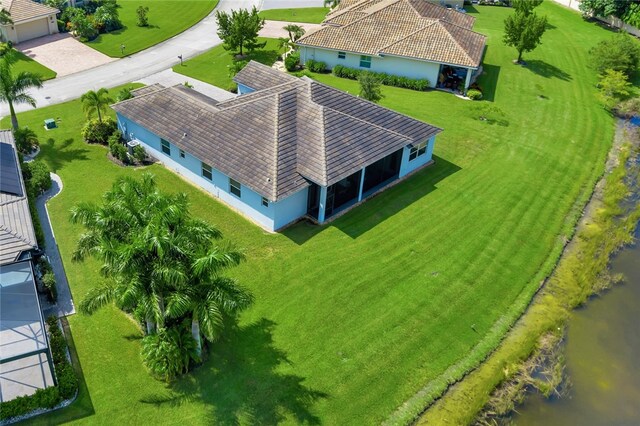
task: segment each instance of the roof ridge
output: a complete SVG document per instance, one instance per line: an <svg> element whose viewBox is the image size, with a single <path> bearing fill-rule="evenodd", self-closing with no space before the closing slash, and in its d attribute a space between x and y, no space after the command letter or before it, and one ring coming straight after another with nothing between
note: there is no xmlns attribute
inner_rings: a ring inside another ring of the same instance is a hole
<svg viewBox="0 0 640 426"><path fill-rule="evenodd" d="M327 164L328 164L327 158L326 131L325 133L326 125L326 110L327 108L321 105L314 102L312 98L310 92L310 101L319 107L321 116L322 116L320 133L321 137L321 148L323 155L322 157L323 163L321 168L322 172L323 182L328 184ZM308 90L311 91L310 85Z"/></svg>
<svg viewBox="0 0 640 426"><path fill-rule="evenodd" d="M394 134L404 139L407 139L410 143L414 141L411 138L396 131L386 128L374 123L368 121L343 112L337 110L329 107L324 107L338 114L346 116L359 122L361 122L386 132ZM371 102L365 100L361 98L357 98L367 102Z"/></svg>
<svg viewBox="0 0 640 426"><path fill-rule="evenodd" d="M30 245L28 246L37 247L36 242L29 241L27 238L9 228L4 224L0 224L0 230L8 233L18 239L24 243Z"/></svg>
<svg viewBox="0 0 640 426"><path fill-rule="evenodd" d="M341 28L346 28L351 26L357 23L378 13L395 4L406 1L404 0L387 0L390 2L383 7L382 7L374 11L368 13L363 11L362 13L366 13L366 15L355 20L351 22L346 25L340 25ZM384 0L377 5L374 6L376 6L380 5L384 3Z"/></svg>
<svg viewBox="0 0 640 426"><path fill-rule="evenodd" d="M294 80L296 81L291 81L267 88L252 92L233 98L225 100L219 103L224 108L220 108L219 111L224 110L235 108L260 99L272 97L281 93L277 91L272 90L283 86L290 85L293 87L286 89L287 91L295 89L298 86L294 86L294 84L299 86L300 80ZM264 95L261 97L253 96L260 94ZM233 102L233 104L229 106L225 104ZM273 91L273 93L263 93L268 91ZM245 101L238 102L239 99Z"/></svg>
<svg viewBox="0 0 640 426"><path fill-rule="evenodd" d="M274 166L275 167L272 171L273 180L272 185L272 194L274 195L274 199L277 198L277 180L279 165L279 160L280 136L280 128L279 124L280 120L280 104L281 100L282 92L278 92L276 95L276 111L274 115L274 123L275 143L273 144Z"/></svg>
<svg viewBox="0 0 640 426"><path fill-rule="evenodd" d="M216 112L220 110L214 106L207 103L200 99L196 96L192 96L188 93L180 90L179 87L184 87L184 88L195 92L215 101L215 99L209 96L195 90L191 88L184 86L181 84L177 84L173 86L171 86L167 89L176 89L180 93L190 97L190 99L195 101L203 105L208 109L213 108L212 112ZM157 93L157 91L151 93Z"/></svg>
<svg viewBox="0 0 640 426"><path fill-rule="evenodd" d="M475 62L474 61L466 50L451 33L449 29L445 24L453 25L454 26L467 31L474 32L458 25L452 23L448 21L439 21L438 23L443 27L447 34L449 38L453 41L455 45L457 45L469 61L471 63Z"/></svg>
<svg viewBox="0 0 640 426"><path fill-rule="evenodd" d="M8 194L11 195L16 198L2 202L0 202L0 206L4 206L12 204L18 202L25 200L23 199L28 199L26 195L19 196L14 194ZM0 225L1 227L1 223Z"/></svg>
<svg viewBox="0 0 640 426"><path fill-rule="evenodd" d="M402 38L382 47L377 51L382 53L385 49L403 41L404 40L426 29L431 26L435 25L437 21L438 20L426 18L419 17L422 19L431 21L426 25L416 30Z"/></svg>
<svg viewBox="0 0 640 426"><path fill-rule="evenodd" d="M156 94L160 92L163 92L175 86L164 87L163 85L163 88L138 95L127 99L110 104L110 108L111 107L115 105L120 105L124 104L129 103L134 100L144 98L150 96L148 95ZM147 85L134 89L134 91L137 90L153 86L154 85L160 83L154 83L150 85Z"/></svg>

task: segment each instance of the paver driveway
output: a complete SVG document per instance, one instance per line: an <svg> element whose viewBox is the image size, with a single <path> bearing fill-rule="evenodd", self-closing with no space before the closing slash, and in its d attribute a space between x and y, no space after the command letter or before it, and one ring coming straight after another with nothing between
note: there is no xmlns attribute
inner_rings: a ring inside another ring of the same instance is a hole
<svg viewBox="0 0 640 426"><path fill-rule="evenodd" d="M68 33L59 33L20 43L15 47L27 56L56 72L58 77L60 77L93 68L116 60L115 58L111 58L85 45L74 38Z"/></svg>

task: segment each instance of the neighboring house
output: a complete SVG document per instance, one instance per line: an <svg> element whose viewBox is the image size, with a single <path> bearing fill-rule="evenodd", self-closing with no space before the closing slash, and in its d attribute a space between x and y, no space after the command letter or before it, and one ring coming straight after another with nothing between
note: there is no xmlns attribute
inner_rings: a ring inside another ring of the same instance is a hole
<svg viewBox="0 0 640 426"><path fill-rule="evenodd" d="M34 278L33 257L39 254L33 225L12 132L3 129L0 133L0 401L8 401L19 396L32 394L38 389L55 385L55 380L47 336Z"/></svg>
<svg viewBox="0 0 640 426"><path fill-rule="evenodd" d="M357 2L346 2L327 15L321 28L306 34L297 41L302 64L312 60L324 62L330 70L336 65L397 75L411 78L428 79L432 87L465 91L479 72L487 37L472 30L475 20L473 16L424 0L362 0Z"/></svg>
<svg viewBox="0 0 640 426"><path fill-rule="evenodd" d="M165 88L156 85L134 91L135 98L114 104L119 127L127 139L138 141L153 156L170 168L217 197L269 231L275 231L305 216L320 224L338 215L395 181L422 167L433 163L432 154L436 136L440 129L306 78L297 78L252 61L234 79L239 85L241 95L229 100L218 102L182 85Z"/></svg>
<svg viewBox="0 0 640 426"><path fill-rule="evenodd" d="M58 30L56 14L60 11L47 5L28 0L1 0L1 6L10 13L13 24L0 25L0 32L4 41L11 41L16 44L29 40L59 32Z"/></svg>

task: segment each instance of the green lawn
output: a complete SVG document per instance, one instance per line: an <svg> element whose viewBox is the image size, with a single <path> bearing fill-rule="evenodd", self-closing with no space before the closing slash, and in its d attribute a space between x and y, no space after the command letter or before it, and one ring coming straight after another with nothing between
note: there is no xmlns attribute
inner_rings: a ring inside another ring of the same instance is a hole
<svg viewBox="0 0 640 426"><path fill-rule="evenodd" d="M106 34L102 34L92 41L85 44L111 57L123 57L120 47L123 43L126 47L124 57L150 47L168 39L182 32L191 27L208 15L216 6L219 0L166 0L161 1L145 0L118 0L119 16L125 28ZM149 27L138 27L136 9L140 6L149 7L148 17L149 21Z"/></svg>
<svg viewBox="0 0 640 426"><path fill-rule="evenodd" d="M218 45L212 49L194 58L184 62L183 65L177 65L173 67L174 71L181 74L198 79L225 89L229 89L236 86L229 75L228 66L232 64L233 60L233 54L224 49L222 45ZM278 49L278 40L266 38L259 38L260 42L267 42L265 48L248 54L247 60L254 60L270 66L276 61L280 53Z"/></svg>
<svg viewBox="0 0 640 426"><path fill-rule="evenodd" d="M39 63L38 62L19 51L15 51L17 59L17 61L13 68L15 73L23 71L33 72L42 76L43 80L47 80L55 78L57 74L52 70Z"/></svg>
<svg viewBox="0 0 640 426"><path fill-rule="evenodd" d="M31 423L54 424L72 420L93 424L268 424L279 423L370 424L382 422L425 386L435 395L494 348L552 268L602 168L613 135L613 120L595 101L595 75L588 67L587 49L610 34L568 10L546 1L540 8L552 25L538 50L525 56L530 65L525 68L510 63L517 54L500 43L503 21L510 9L493 7L478 8L476 30L489 35L482 85L488 98L507 113L508 126L490 125L472 118L472 103L443 92L420 93L385 86L382 104L444 128L435 145L436 164L374 198L329 225L321 227L301 223L276 236L264 232L160 166L149 167L166 190L188 192L194 213L218 225L228 237L245 250L248 260L233 274L254 292L257 304L242 316L238 327L227 331L204 365L169 387L148 377L139 358L140 332L132 322L115 308L106 309L91 317L76 315L69 319L87 386L73 406L36 419ZM41 157L62 177L65 190L48 205L76 302L101 280L96 262L72 263L70 257L81 229L69 223L69 208L80 201L97 201L119 174L140 175L141 169L122 169L107 160L105 147L84 145L78 134L83 121L80 104L76 101L20 114L21 122L39 130L44 117L61 116L61 128L51 131L37 130L43 139ZM318 79L355 93L358 83L325 75ZM418 397L414 409L427 400Z"/></svg>
<svg viewBox="0 0 640 426"><path fill-rule="evenodd" d="M329 11L329 8L321 7L312 7L308 8L278 9L264 10L259 13L261 17L269 20L293 22L308 23L321 23Z"/></svg>

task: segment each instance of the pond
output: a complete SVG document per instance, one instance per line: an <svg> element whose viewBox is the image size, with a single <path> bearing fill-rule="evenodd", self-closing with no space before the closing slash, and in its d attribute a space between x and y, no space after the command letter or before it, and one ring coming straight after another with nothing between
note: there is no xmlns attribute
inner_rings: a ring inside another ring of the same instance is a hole
<svg viewBox="0 0 640 426"><path fill-rule="evenodd" d="M575 311L569 323L565 350L567 370L571 384L568 395L561 399L547 400L539 395L530 395L513 419L516 425L640 425L640 245L635 245L620 252L612 261L611 268L613 273L621 273L626 277L625 282L591 300L582 308ZM636 238L640 238L640 232L636 232Z"/></svg>

